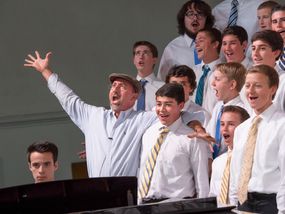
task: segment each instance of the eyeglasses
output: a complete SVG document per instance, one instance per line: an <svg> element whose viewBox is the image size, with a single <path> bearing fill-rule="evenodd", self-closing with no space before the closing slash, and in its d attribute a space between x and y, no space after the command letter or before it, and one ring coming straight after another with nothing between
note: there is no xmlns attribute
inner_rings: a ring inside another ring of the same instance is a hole
<svg viewBox="0 0 285 214"><path fill-rule="evenodd" d="M145 51L135 51L134 54L136 56L145 55L149 56L153 53L152 52L148 50L143 50Z"/></svg>
<svg viewBox="0 0 285 214"><path fill-rule="evenodd" d="M206 17L205 14L201 13L195 13L192 11L188 11L185 13L185 17L186 16L191 19L194 19L195 17L199 20L204 19Z"/></svg>

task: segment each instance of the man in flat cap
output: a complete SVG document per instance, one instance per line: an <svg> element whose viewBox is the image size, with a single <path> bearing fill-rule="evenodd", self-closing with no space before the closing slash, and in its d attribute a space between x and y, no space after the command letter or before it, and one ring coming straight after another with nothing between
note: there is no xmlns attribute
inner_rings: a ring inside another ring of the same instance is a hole
<svg viewBox="0 0 285 214"><path fill-rule="evenodd" d="M50 52L46 54L45 58L41 58L40 54L36 51L34 56L28 55L25 66L32 67L36 70L41 73L43 77L47 80L50 91L56 96L63 108L67 113L75 124L81 129L85 136L87 163L89 177L124 176L136 176L139 162L141 142L141 138L146 129L156 120L156 116L154 112L134 111L132 107L138 97L141 90L141 85L137 80L125 74L119 74L113 73L108 77L112 85L109 92L109 100L111 109L106 109L103 107L92 106L84 102L67 86L61 81L56 73L53 73L49 66L51 54Z"/></svg>

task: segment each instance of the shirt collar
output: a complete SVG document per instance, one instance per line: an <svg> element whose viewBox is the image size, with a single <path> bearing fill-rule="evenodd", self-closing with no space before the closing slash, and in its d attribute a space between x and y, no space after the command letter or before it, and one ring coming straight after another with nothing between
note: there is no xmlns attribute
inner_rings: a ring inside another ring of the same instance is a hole
<svg viewBox="0 0 285 214"><path fill-rule="evenodd" d="M194 45L194 40L191 38L185 33L183 36L185 40L188 47L192 47L190 46Z"/></svg>
<svg viewBox="0 0 285 214"><path fill-rule="evenodd" d="M278 111L278 107L274 104L271 104L266 110L259 115L264 121L269 121L275 112ZM252 120L253 122L253 119L257 116L253 110L252 117L251 116Z"/></svg>
<svg viewBox="0 0 285 214"><path fill-rule="evenodd" d="M171 132L175 132L180 126L182 123L181 115L178 119L169 126L167 127ZM165 126L162 124L159 126L159 129Z"/></svg>
<svg viewBox="0 0 285 214"><path fill-rule="evenodd" d="M152 81L156 78L153 72L151 74L143 78L138 75L137 75L136 79L139 81L142 79L144 79L148 81L149 83L154 82Z"/></svg>

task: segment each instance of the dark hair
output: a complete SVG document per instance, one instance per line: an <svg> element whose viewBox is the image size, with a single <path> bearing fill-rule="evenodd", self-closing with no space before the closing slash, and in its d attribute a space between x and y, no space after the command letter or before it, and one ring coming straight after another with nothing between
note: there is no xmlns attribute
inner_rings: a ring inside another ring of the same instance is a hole
<svg viewBox="0 0 285 214"><path fill-rule="evenodd" d="M269 87L276 86L278 89L279 83L279 76L276 70L270 66L262 64L263 65L257 65L250 68L248 70L246 74L247 75L251 73L260 73L265 75L266 77L267 75ZM272 98L272 99L274 98L276 93L275 93Z"/></svg>
<svg viewBox="0 0 285 214"><path fill-rule="evenodd" d="M166 83L166 84L162 86L162 87L158 89L156 93L155 92L156 97L160 96L161 97L167 97L175 99L179 105L181 102L185 102L185 98L183 86L179 84L171 83Z"/></svg>
<svg viewBox="0 0 285 214"><path fill-rule="evenodd" d="M243 108L238 106L228 105L229 106L224 106L223 111L222 113L229 112L238 113L240 117L241 121L242 122L243 122L249 118L250 116L247 111Z"/></svg>
<svg viewBox="0 0 285 214"><path fill-rule="evenodd" d="M220 51L222 43L222 37L221 33L218 29L214 28L205 28L200 30L199 29L198 33L203 32L205 32L211 39L211 41L212 43L217 41L218 43L219 41L219 44L217 48L217 52L220 53Z"/></svg>
<svg viewBox="0 0 285 214"><path fill-rule="evenodd" d="M257 10L262 10L260 9L268 8L272 10L273 8L279 5L277 2L273 1L266 1L262 3L258 6Z"/></svg>
<svg viewBox="0 0 285 214"><path fill-rule="evenodd" d="M193 89L190 95L193 95L193 93L197 86L196 77L196 76L193 70L189 67L185 65L181 65L177 66L173 66L168 73L167 77L166 75L166 81L164 82L168 83L170 82L170 78L173 77L187 77L189 83L191 88Z"/></svg>
<svg viewBox="0 0 285 214"><path fill-rule="evenodd" d="M227 35L233 35L237 37L241 44L246 41L248 41L248 36L247 32L243 27L236 25L235 26L231 26L227 27L223 30L222 37L223 38Z"/></svg>
<svg viewBox="0 0 285 214"><path fill-rule="evenodd" d="M150 42L146 41L138 41L134 43L133 48L133 55L135 55L135 49L139 46L147 46L150 50L153 56L153 57L157 58L158 56L158 51L156 46Z"/></svg>
<svg viewBox="0 0 285 214"><path fill-rule="evenodd" d="M215 19L211 12L211 7L205 2L201 0L190 0L185 3L179 11L177 15L178 28L178 32L181 36L182 35L186 32L186 29L184 21L185 15L188 9L191 8L192 4L193 4L194 9L202 13L206 16L205 28L210 28L213 26Z"/></svg>
<svg viewBox="0 0 285 214"><path fill-rule="evenodd" d="M279 50L280 50L280 54L283 52L283 40L280 34L280 33L277 32L272 30L263 30L258 32L257 32L253 34L251 41L252 43L257 40L260 40L266 42L272 49L272 51ZM280 55L275 58L278 59Z"/></svg>
<svg viewBox="0 0 285 214"><path fill-rule="evenodd" d="M56 145L55 144L48 141L37 141L30 145L27 149L27 155L28 161L30 164L30 159L31 153L36 152L43 153L48 152L52 153L53 157L54 164L57 160L58 156L58 149Z"/></svg>
<svg viewBox="0 0 285 214"><path fill-rule="evenodd" d="M281 11L285 11L285 5L278 5L280 4L276 5L272 10L272 13L271 14L275 13L273 12Z"/></svg>

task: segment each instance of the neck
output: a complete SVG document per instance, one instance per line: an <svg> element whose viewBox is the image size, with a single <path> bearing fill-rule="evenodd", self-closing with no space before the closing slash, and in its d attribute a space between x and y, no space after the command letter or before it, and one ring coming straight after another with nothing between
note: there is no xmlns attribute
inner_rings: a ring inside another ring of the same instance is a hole
<svg viewBox="0 0 285 214"><path fill-rule="evenodd" d="M208 56L203 58L203 62L206 64L208 64L218 59L219 57L219 55L216 55L216 54L212 56Z"/></svg>
<svg viewBox="0 0 285 214"><path fill-rule="evenodd" d="M141 76L139 77L144 78L150 75L153 71L151 70L149 71L142 70L138 71L138 76Z"/></svg>

